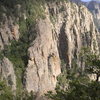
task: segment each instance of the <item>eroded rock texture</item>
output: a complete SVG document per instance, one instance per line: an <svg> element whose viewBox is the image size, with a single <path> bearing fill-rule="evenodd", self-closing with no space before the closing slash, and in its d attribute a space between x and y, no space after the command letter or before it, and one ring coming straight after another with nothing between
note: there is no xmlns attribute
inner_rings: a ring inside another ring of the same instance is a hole
<svg viewBox="0 0 100 100"><path fill-rule="evenodd" d="M9 58L4 57L2 61L0 61L0 77L1 79L6 81L9 86L11 86L13 91L16 90L16 78L14 70L14 67L12 63L7 59Z"/></svg>
<svg viewBox="0 0 100 100"><path fill-rule="evenodd" d="M100 30L100 2L96 1L92 1L90 2L86 5L88 8L92 13L94 17L94 21L99 30Z"/></svg>
<svg viewBox="0 0 100 100"><path fill-rule="evenodd" d="M4 46L9 44L11 41L12 40L18 40L19 38L19 25L18 24L14 24L14 21L11 16L9 17L8 18L6 14L5 16L5 13L1 15L2 17L0 20L1 20L0 25L0 50L4 49Z"/></svg>
<svg viewBox="0 0 100 100"><path fill-rule="evenodd" d="M98 42L99 34L94 24L92 15L87 9L85 6L79 6L79 8L76 4L70 3L53 3L45 5L45 14L46 18L45 19L41 19L37 21L37 38L33 42L31 45L31 46L28 51L29 57L28 63L25 74L25 79L24 83L26 88L29 92L31 91L43 93L49 90L53 90L56 85L56 77L60 74L61 70L61 62L63 59L66 64L67 62L67 66L65 67L71 67L73 61L75 58L75 62L79 65L81 64L79 60L79 53L81 48L85 46L87 47L91 47L91 51L96 51L98 54L99 52Z"/></svg>

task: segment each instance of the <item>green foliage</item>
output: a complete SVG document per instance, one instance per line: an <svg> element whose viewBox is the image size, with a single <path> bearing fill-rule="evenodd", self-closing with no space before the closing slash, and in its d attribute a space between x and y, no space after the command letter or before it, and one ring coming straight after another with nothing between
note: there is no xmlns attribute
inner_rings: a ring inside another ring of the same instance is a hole
<svg viewBox="0 0 100 100"><path fill-rule="evenodd" d="M21 92L16 94L16 95L12 92L11 87L7 86L7 85L5 81L0 81L0 100L35 100L36 98L36 94L32 92L29 93L25 90L19 91Z"/></svg>
<svg viewBox="0 0 100 100"><path fill-rule="evenodd" d="M30 2L25 1L28 2L24 5L27 6L28 6L27 11L27 16L28 16L26 20L21 17L20 19L19 17L19 22L18 22L20 30L19 29L20 33L20 37L18 41L15 40L11 41L11 45L5 46L3 52L4 53L0 53L2 55L2 54L8 58L9 58L10 61L14 64L14 68L16 73L17 79L17 88L19 92L22 88L22 79L23 73L27 64L28 60L28 58L27 51L30 45L32 39L32 41L35 39L36 35L36 31L34 31L35 29L35 19L31 16L35 16L36 12L36 9L40 8L38 7L35 9L36 6L34 3L35 6L35 7L31 8L31 7L33 4L33 2L30 1ZM32 10L33 8L35 12L33 15L33 12L29 10ZM30 33L31 35L31 40L30 37ZM34 29L34 30L32 29L33 27ZM20 3L19 1L18 3ZM0 57L2 58L2 56Z"/></svg>
<svg viewBox="0 0 100 100"><path fill-rule="evenodd" d="M27 28L26 22L27 21L23 20L22 21L21 20L19 24L20 28L20 33L21 33L20 37L18 41L15 40L11 41L11 44L7 46L8 45L5 46L3 52L2 50L2 54L8 58L9 58L9 60L13 63L17 78L17 91L20 91L22 88L22 79L23 73L27 64L28 58L27 51L29 47L30 44L29 39L29 34Z"/></svg>
<svg viewBox="0 0 100 100"><path fill-rule="evenodd" d="M91 82L86 82L86 80L80 80L80 78L78 78L69 82L69 85L66 89L56 88L56 93L54 93L50 91L46 94L46 96L54 100L99 100L100 98L99 94L100 92L100 83L98 82L93 82L89 83ZM67 82L66 84L68 84Z"/></svg>
<svg viewBox="0 0 100 100"><path fill-rule="evenodd" d="M10 59L9 60L13 63L17 78L17 89L21 89L22 88L22 84L21 79L22 81L22 75L26 65L25 65L27 62L27 45L26 47L27 44L23 42L20 40L21 41L16 42L18 41L12 41L11 45L7 46L5 46L5 48L3 52L6 57Z"/></svg>
<svg viewBox="0 0 100 100"><path fill-rule="evenodd" d="M13 94L11 89L9 86L8 87L6 83L5 85L5 81L0 81L0 100L13 100L12 96L13 98Z"/></svg>
<svg viewBox="0 0 100 100"><path fill-rule="evenodd" d="M100 82L96 81L90 81L89 77L88 76L85 72L82 74L80 73L80 69L77 67L72 67L74 68L70 69L64 73L63 73L59 76L58 81L57 88L56 86L55 92L49 91L46 95L47 97L52 99L53 100L100 100ZM96 63L94 64L93 62L94 65L98 63Z"/></svg>
<svg viewBox="0 0 100 100"><path fill-rule="evenodd" d="M1 61L4 57L4 55L2 51L0 51L0 59Z"/></svg>
<svg viewBox="0 0 100 100"><path fill-rule="evenodd" d="M8 11L5 12L5 11L1 9L3 12L3 13L6 13L8 15L17 15L16 10L16 5L21 5L21 10L19 11L23 13L24 12L26 14L27 18L29 21L30 22L34 20L34 21L39 18L43 18L44 19L45 18L44 13L44 4L47 2L59 2L70 1L68 0L8 0L10 1L6 0L0 0L0 5L3 5L6 9ZM63 10L63 9L64 8L60 9ZM19 17L18 15L17 17Z"/></svg>
<svg viewBox="0 0 100 100"><path fill-rule="evenodd" d="M3 51L0 52L0 59L2 60L5 55L12 63L13 63L17 78L17 92L20 92L23 87L22 86L22 79L25 68L27 66L28 58L27 52L29 47L31 43L36 37L36 33L37 33L35 29L36 20L40 18L44 18L45 17L44 14L43 1L37 0L8 0L10 1L6 0L1 0L0 3L3 7L0 6L3 9L0 9L1 10L3 11L1 12L6 14L10 11L9 17L10 16L15 15L16 11L15 9L17 4L20 4L21 6L21 11L19 12L23 13L23 11L26 15L26 19L23 18L23 16L16 16L19 17L19 20L17 20L17 24L19 24L20 37L18 41L15 40L11 41L11 44L7 46L7 45L5 46ZM5 10L6 8L6 12Z"/></svg>
<svg viewBox="0 0 100 100"><path fill-rule="evenodd" d="M31 91L29 94L26 90L22 90L24 91L20 91L20 93L19 93L15 96L14 100L35 100L36 98L36 94Z"/></svg>
<svg viewBox="0 0 100 100"><path fill-rule="evenodd" d="M1 7L0 5L0 20L3 21L3 15L1 14L6 13L6 10L1 4L0 2Z"/></svg>
<svg viewBox="0 0 100 100"><path fill-rule="evenodd" d="M90 49L88 48L83 48L81 54L81 60L82 58L85 63L85 69L88 74L96 74L96 81L98 81L100 76L100 55L95 54L97 53L92 53Z"/></svg>
<svg viewBox="0 0 100 100"><path fill-rule="evenodd" d="M59 10L59 12L61 12L65 11L65 7L63 5Z"/></svg>

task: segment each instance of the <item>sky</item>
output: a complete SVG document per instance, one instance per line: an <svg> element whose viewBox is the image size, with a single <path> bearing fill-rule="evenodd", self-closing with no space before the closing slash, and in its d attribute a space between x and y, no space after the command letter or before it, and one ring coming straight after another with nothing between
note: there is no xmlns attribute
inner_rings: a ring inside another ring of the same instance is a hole
<svg viewBox="0 0 100 100"><path fill-rule="evenodd" d="M83 1L93 1L91 0L80 0Z"/></svg>
<svg viewBox="0 0 100 100"><path fill-rule="evenodd" d="M83 1L88 2L89 1L93 1L91 0L80 0ZM100 0L96 0L96 1L100 1Z"/></svg>

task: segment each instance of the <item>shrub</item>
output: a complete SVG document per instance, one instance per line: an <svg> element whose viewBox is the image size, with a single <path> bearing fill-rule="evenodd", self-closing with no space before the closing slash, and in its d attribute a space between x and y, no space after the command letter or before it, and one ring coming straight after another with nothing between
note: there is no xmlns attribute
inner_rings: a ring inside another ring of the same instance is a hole
<svg viewBox="0 0 100 100"><path fill-rule="evenodd" d="M12 87L7 86L6 82L4 81L0 81L0 100L13 100L13 94L11 88Z"/></svg>

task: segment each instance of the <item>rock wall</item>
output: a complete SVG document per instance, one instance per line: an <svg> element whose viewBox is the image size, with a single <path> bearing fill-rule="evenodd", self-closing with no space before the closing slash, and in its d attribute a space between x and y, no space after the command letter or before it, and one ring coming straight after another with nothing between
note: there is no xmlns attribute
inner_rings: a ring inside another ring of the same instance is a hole
<svg viewBox="0 0 100 100"><path fill-rule="evenodd" d="M12 40L18 40L19 38L19 25L18 24L14 24L14 21L11 16L9 17L7 17L7 15L5 13L1 15L2 17L0 24L0 50L4 49L4 45L8 45L11 41Z"/></svg>
<svg viewBox="0 0 100 100"><path fill-rule="evenodd" d="M37 38L32 42L31 46L28 50L29 58L28 63L25 74L24 79L24 84L29 93L30 91L43 93L49 90L53 90L56 85L56 78L61 72L61 63L63 59L66 64L67 64L67 67L71 67L73 60L75 60L78 65L80 65L79 56L80 49L85 46L87 47L91 47L91 50L96 52L99 53L99 48L98 43L99 33L94 24L92 15L85 6L77 6L76 4L70 3L63 3L59 2L61 3L54 3L46 4L45 7L45 14L46 18L45 19L41 19L37 21Z"/></svg>
<svg viewBox="0 0 100 100"><path fill-rule="evenodd" d="M90 2L86 5L88 8L92 13L94 17L94 21L98 29L100 30L100 2L96 1L92 1Z"/></svg>
<svg viewBox="0 0 100 100"><path fill-rule="evenodd" d="M94 21L94 22L96 26L99 30L100 32L100 1L96 0L91 0L93 1L86 2L79 0L70 0L73 2L79 5L82 4L86 6L93 15Z"/></svg>
<svg viewBox="0 0 100 100"><path fill-rule="evenodd" d="M15 21L15 19L13 15L9 10L10 9L5 6L0 2L0 56L4 56L2 57L0 57L0 81L2 80L6 80L4 81L8 84L7 85L11 87L14 92L16 89L16 77L14 69L14 66L10 60L6 57L4 55L2 51L4 50L6 45L10 45L12 40L14 40L18 41L20 33L19 30L19 26Z"/></svg>
<svg viewBox="0 0 100 100"><path fill-rule="evenodd" d="M51 23L49 19L49 18L44 19L46 20L41 20L37 23L38 25L37 24L38 30L37 28L38 32L38 35L36 39L33 43L31 47L30 47L28 51L29 51L29 58L28 65L26 71L26 77L25 75L26 82L25 84L28 91L30 92L32 90L36 92L41 91L45 92L46 91L51 89L55 89L54 88L56 84L56 78L60 73L60 61L59 54L57 46L58 45L57 42L56 38L53 36Z"/></svg>

